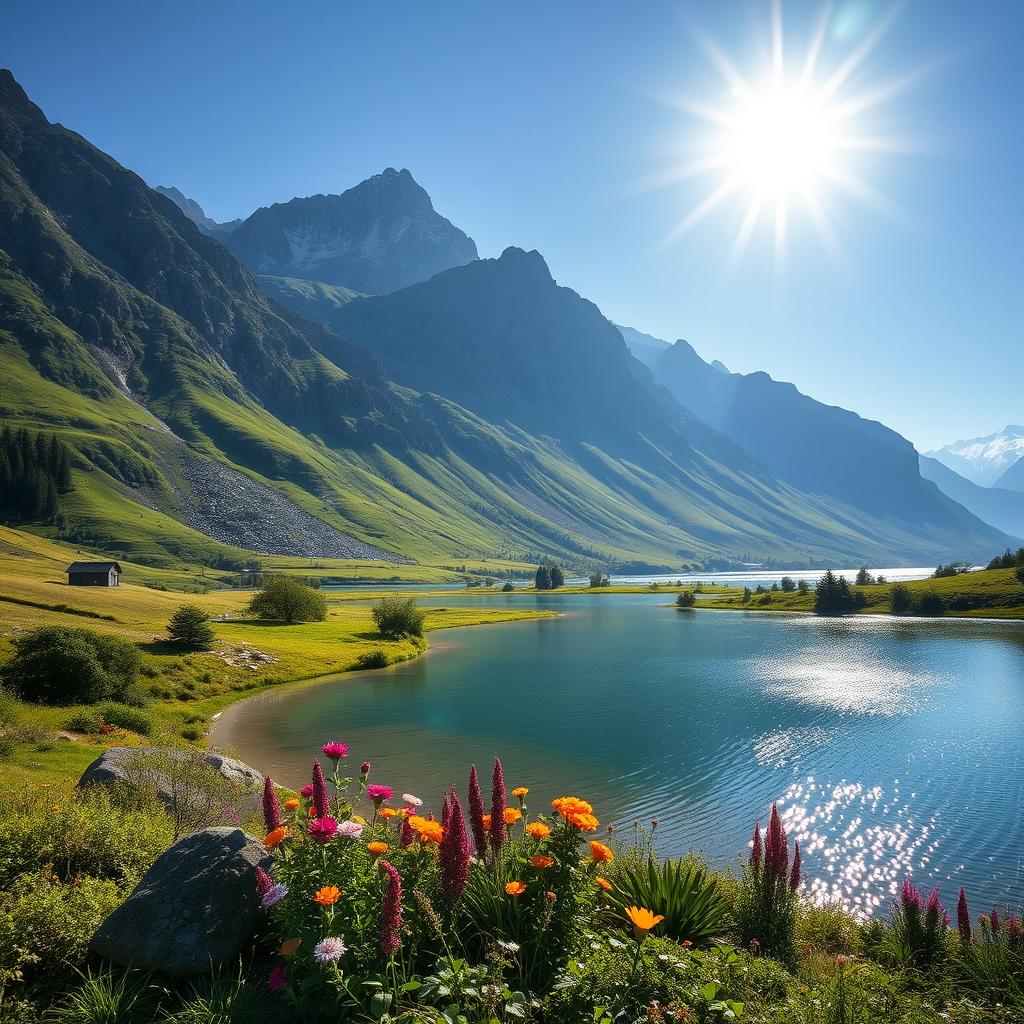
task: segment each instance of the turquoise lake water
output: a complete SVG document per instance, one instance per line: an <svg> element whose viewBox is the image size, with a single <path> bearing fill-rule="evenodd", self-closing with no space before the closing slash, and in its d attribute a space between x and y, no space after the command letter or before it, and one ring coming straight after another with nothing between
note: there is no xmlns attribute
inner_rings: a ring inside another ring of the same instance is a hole
<svg viewBox="0 0 1024 1024"><path fill-rule="evenodd" d="M633 821L658 820L657 845L665 855L699 848L717 865L734 862L774 799L803 849L809 889L869 912L886 904L908 873L921 885L938 884L948 907L964 883L977 913L992 903L1024 904L1024 623L860 617L836 620L778 614L675 610L662 594L588 596L520 595L436 600L435 605L539 606L565 613L556 619L467 628L432 634L432 653L410 664L312 687L283 689L228 709L214 734L282 782L301 786L321 742L336 738L350 743L353 762L373 761L373 779L419 795L436 810L445 787L454 782L464 791L468 764L475 762L487 776L495 753L504 761L509 786L530 786L529 804L540 811L554 795L571 793L590 799L602 823L629 832Z"/></svg>

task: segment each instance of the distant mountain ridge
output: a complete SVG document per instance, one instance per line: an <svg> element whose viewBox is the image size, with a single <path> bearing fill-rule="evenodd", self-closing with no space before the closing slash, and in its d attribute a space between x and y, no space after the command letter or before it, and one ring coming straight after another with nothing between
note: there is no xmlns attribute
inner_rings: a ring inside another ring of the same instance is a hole
<svg viewBox="0 0 1024 1024"><path fill-rule="evenodd" d="M1000 431L981 437L953 442L938 449L923 453L929 457L937 460L967 479L981 486L993 486L1010 487L1010 483L1001 478L1024 456L1024 426L1008 425Z"/></svg>
<svg viewBox="0 0 1024 1024"><path fill-rule="evenodd" d="M390 167L340 194L298 198L254 211L225 241L229 248L254 274L314 280L369 293L386 293L422 281L441 271L476 260L477 247L471 238L434 210L430 197L406 169L400 171Z"/></svg>
<svg viewBox="0 0 1024 1024"><path fill-rule="evenodd" d="M944 494L961 504L980 519L1014 537L1024 537L1024 487L1021 491L999 486L983 487L968 480L936 459L921 455L920 462L922 475L935 483Z"/></svg>
<svg viewBox="0 0 1024 1024"><path fill-rule="evenodd" d="M183 194L177 187L156 185L153 190L172 200L200 230L213 237L224 238L237 228L243 221L239 219L228 222L217 222L207 216L199 203Z"/></svg>

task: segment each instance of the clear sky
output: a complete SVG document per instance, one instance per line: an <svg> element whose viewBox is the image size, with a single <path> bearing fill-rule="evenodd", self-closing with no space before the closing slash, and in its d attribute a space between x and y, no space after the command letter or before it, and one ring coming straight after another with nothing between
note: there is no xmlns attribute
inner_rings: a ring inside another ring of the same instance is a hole
<svg viewBox="0 0 1024 1024"><path fill-rule="evenodd" d="M768 204L744 248L735 241L765 168L758 142L764 109L754 106L741 185L686 232L672 233L737 167L674 176L673 172L722 150L721 134L693 109L709 107L735 113L744 88L715 69L709 38L758 97L772 65L772 2L720 0L520 0L516 4L406 0L359 4L337 0L182 0L161 4L124 0L12 0L4 5L0 57L51 119L79 131L153 184L176 185L221 221L297 195L341 191L386 166L407 167L431 194L438 209L475 238L482 256L496 255L508 244L541 250L558 280L593 299L611 319L665 338L686 337L701 354L741 371L763 369L818 398L888 423L924 449L1024 420L1024 191L1020 169L1024 158L1024 4L1017 0L916 0L897 6L878 0L781 4L782 67L797 74L821 24L822 33L812 92L846 66L824 109L844 115L842 144L808 154L800 123L788 149L802 174L824 162L842 186L815 179L812 187L831 226L832 244L824 245L803 202L789 203L785 246L777 246Z"/></svg>

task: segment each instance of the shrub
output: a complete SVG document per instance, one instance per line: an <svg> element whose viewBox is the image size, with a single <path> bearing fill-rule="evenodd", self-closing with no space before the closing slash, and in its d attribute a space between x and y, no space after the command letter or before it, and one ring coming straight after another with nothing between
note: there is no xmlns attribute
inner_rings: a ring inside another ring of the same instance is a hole
<svg viewBox="0 0 1024 1024"><path fill-rule="evenodd" d="M365 653L357 658L355 666L361 669L375 669L388 667L390 661L386 652L381 647Z"/></svg>
<svg viewBox="0 0 1024 1024"><path fill-rule="evenodd" d="M931 591L925 591L919 595L915 604L915 609L918 614L924 616L939 616L943 615L946 609L945 604L941 596L937 592Z"/></svg>
<svg viewBox="0 0 1024 1024"><path fill-rule="evenodd" d="M417 608L414 598L395 598L384 597L372 608L372 616L377 627L382 636L392 639L398 639L408 636L422 636L425 613Z"/></svg>
<svg viewBox="0 0 1024 1024"><path fill-rule="evenodd" d="M1016 570L1015 575L1018 581L1024 586L1024 565L1020 565Z"/></svg>
<svg viewBox="0 0 1024 1024"><path fill-rule="evenodd" d="M122 704L114 703L103 704L97 711L105 724L125 729L143 736L149 736L153 730L152 720L142 711Z"/></svg>
<svg viewBox="0 0 1024 1024"><path fill-rule="evenodd" d="M168 624L167 631L172 641L186 647L194 649L206 649L213 641L215 636L210 624L209 616L199 606L186 604L179 607L173 614Z"/></svg>
<svg viewBox="0 0 1024 1024"><path fill-rule="evenodd" d="M675 603L678 608L692 608L696 602L695 596L692 590L684 590L678 594Z"/></svg>
<svg viewBox="0 0 1024 1024"><path fill-rule="evenodd" d="M902 584L897 583L892 586L890 594L890 610L893 615L902 615L907 614L912 610L913 604L913 597L910 588Z"/></svg>
<svg viewBox="0 0 1024 1024"><path fill-rule="evenodd" d="M501 589L503 593L513 592L515 589L514 585L510 582L505 582Z"/></svg>
<svg viewBox="0 0 1024 1024"><path fill-rule="evenodd" d="M61 1003L50 1010L47 1020L67 1024L145 1024L155 1019L150 997L151 991L125 971L109 971L93 976L90 970L79 987L71 991Z"/></svg>
<svg viewBox="0 0 1024 1024"><path fill-rule="evenodd" d="M815 613L821 615L843 615L854 611L856 606L854 596L845 577L837 577L830 569L819 581L815 590Z"/></svg>
<svg viewBox="0 0 1024 1024"><path fill-rule="evenodd" d="M89 704L118 694L134 682L139 669L140 654L136 646L118 637L99 634L85 629L65 627L42 627L14 641L15 653L3 669L4 682L24 700L51 705Z"/></svg>
<svg viewBox="0 0 1024 1024"><path fill-rule="evenodd" d="M65 729L72 732L91 734L98 732L103 722L99 714L82 711L72 714L65 722Z"/></svg>
<svg viewBox="0 0 1024 1024"><path fill-rule="evenodd" d="M248 607L249 613L260 619L281 621L289 624L305 621L325 621L327 614L327 603L324 595L296 578L287 576L272 576L264 579L261 590L251 600Z"/></svg>
<svg viewBox="0 0 1024 1024"><path fill-rule="evenodd" d="M944 951L948 919L940 901L938 890L934 888L926 900L922 900L920 892L907 878L892 911L892 927L894 942L890 950L901 964L923 969L935 966L941 959Z"/></svg>

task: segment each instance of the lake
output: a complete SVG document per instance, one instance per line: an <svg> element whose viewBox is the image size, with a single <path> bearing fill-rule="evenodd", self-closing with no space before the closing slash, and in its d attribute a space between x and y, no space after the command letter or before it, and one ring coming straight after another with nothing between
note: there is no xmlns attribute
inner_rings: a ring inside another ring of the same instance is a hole
<svg viewBox="0 0 1024 1024"><path fill-rule="evenodd" d="M530 786L529 806L544 811L552 796L571 793L590 799L600 820L621 831L657 818L657 846L666 855L699 848L717 865L733 864L774 799L802 847L810 890L822 897L832 894L865 913L885 905L908 873L923 885L938 884L949 907L964 883L976 914L992 903L1024 903L1024 623L898 619L870 616L833 620L798 615L676 610L659 594L562 596L540 594L436 599L425 604L519 606L524 602L566 613L561 618L434 632L430 655L409 664L319 685L284 688L231 707L217 724L213 737L285 784L302 785L321 742L336 738L350 743L353 762L373 761L373 779L422 796L436 812L442 792L454 781L464 793L468 765L475 761L486 778L495 753L503 757L509 786Z"/></svg>

